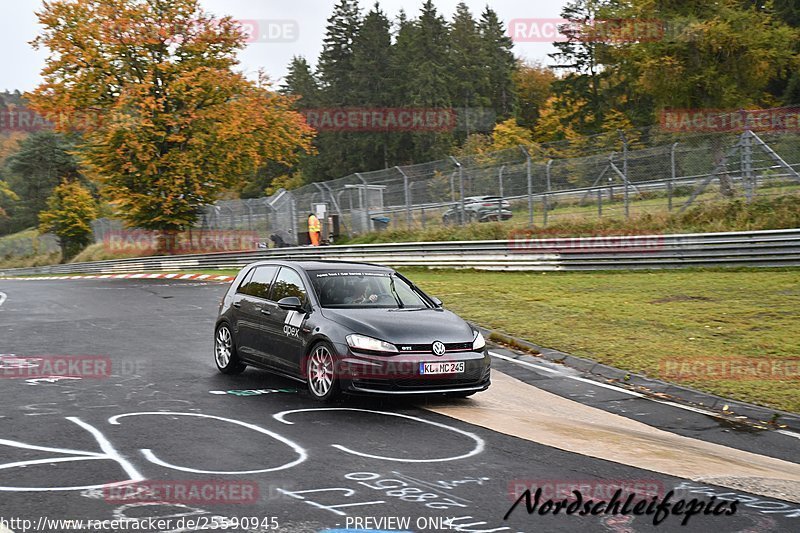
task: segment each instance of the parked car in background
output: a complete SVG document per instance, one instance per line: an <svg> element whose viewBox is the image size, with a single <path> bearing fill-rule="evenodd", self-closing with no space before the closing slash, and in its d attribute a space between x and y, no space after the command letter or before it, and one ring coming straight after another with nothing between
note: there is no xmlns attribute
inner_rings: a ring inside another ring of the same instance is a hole
<svg viewBox="0 0 800 533"><path fill-rule="evenodd" d="M474 196L464 198L464 223L498 221L511 219L513 215L510 209L510 203L506 200L498 196ZM460 222L460 216L461 204L457 203L443 214L442 220L445 225L456 224Z"/></svg>

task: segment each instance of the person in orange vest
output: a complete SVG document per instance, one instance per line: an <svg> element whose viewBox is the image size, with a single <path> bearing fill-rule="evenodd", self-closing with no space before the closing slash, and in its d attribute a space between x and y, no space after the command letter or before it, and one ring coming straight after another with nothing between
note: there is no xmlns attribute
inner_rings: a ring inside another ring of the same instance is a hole
<svg viewBox="0 0 800 533"><path fill-rule="evenodd" d="M310 213L308 219L308 227L309 235L311 242L312 246L320 246L321 224L319 220L314 213Z"/></svg>

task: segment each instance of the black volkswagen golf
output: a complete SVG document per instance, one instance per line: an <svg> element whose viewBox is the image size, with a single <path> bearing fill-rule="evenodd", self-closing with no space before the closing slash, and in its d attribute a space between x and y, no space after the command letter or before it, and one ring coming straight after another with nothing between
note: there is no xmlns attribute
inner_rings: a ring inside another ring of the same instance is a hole
<svg viewBox="0 0 800 533"><path fill-rule="evenodd" d="M420 394L440 393L464 397L486 389L490 384L490 359L482 335L458 316L442 307L441 301L426 294L405 277L390 268L370 264L326 261L265 261L248 265L239 273L222 300L215 331L215 363L224 374L240 373L249 365L307 383L311 396L322 401L330 401L341 393Z"/></svg>

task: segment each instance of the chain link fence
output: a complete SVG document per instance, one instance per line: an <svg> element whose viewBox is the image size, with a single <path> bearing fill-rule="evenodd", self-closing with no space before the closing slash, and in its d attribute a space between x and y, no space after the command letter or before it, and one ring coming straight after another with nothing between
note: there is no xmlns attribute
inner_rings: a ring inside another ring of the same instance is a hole
<svg viewBox="0 0 800 533"><path fill-rule="evenodd" d="M60 252L60 248L57 236L50 234L39 235L35 230L31 230L18 234L0 237L0 261L13 260L14 258L38 256L42 255L55 254Z"/></svg>
<svg viewBox="0 0 800 533"><path fill-rule="evenodd" d="M387 229L413 229L506 220L510 227L545 226L567 220L663 214L722 199L776 196L800 191L800 134L792 132L666 134L655 129L609 134L467 156L353 174L343 178L311 184L290 191L282 190L266 198L221 201L202 210L196 227L206 230L244 230L257 232L264 248L307 244L307 216L313 212L323 221L323 238L333 242L338 238ZM96 240L101 240L106 232L122 228L119 223L105 219L94 222Z"/></svg>

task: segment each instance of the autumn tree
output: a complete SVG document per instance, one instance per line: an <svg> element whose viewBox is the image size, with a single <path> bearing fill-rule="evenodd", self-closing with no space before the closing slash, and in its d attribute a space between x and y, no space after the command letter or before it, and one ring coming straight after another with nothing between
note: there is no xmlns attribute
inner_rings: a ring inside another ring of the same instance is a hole
<svg viewBox="0 0 800 533"><path fill-rule="evenodd" d="M76 255L84 247L92 241L92 229L90 224L98 215L97 202L89 190L78 182L65 180L58 186L54 190L47 202L47 208L39 214L39 233L52 233L57 236L62 250L62 260L66 261Z"/></svg>
<svg viewBox="0 0 800 533"><path fill-rule="evenodd" d="M533 142L533 136L531 131L518 125L515 118L511 118L496 125L492 133L492 150L498 151L521 146L530 146Z"/></svg>
<svg viewBox="0 0 800 533"><path fill-rule="evenodd" d="M513 80L518 103L516 111L517 122L522 126L532 130L536 127L542 110L552 94L552 86L556 78L554 71L539 64L527 64L520 62L513 76Z"/></svg>
<svg viewBox="0 0 800 533"><path fill-rule="evenodd" d="M199 0L51 0L37 15L44 32L33 41L36 48L50 51L43 73L44 82L27 97L34 109L54 122L59 130L78 130L84 135L79 154L89 176L100 184L102 191L129 225L154 230L181 230L194 224L201 207L214 202L221 193L269 162L292 163L309 147L313 133L300 114L291 109L292 99L271 91L264 77L254 84L235 71L237 52L244 47L245 36L240 26L230 18L215 19L201 9Z"/></svg>
<svg viewBox="0 0 800 533"><path fill-rule="evenodd" d="M699 0L695 2L634 2L619 12L621 16L643 20L664 19L673 21L662 38L626 43L614 48L610 61L617 64L621 73L633 84L637 92L651 98L657 111L664 108L702 108L737 109L763 105L775 105L779 100L767 92L770 81L785 74L797 60L798 30L785 22L773 11L772 2L748 5L740 0ZM784 19L792 20L788 11Z"/></svg>
<svg viewBox="0 0 800 533"><path fill-rule="evenodd" d="M6 201L18 201L19 197L10 188L4 180L0 180L0 219L8 218L7 211L1 205Z"/></svg>

